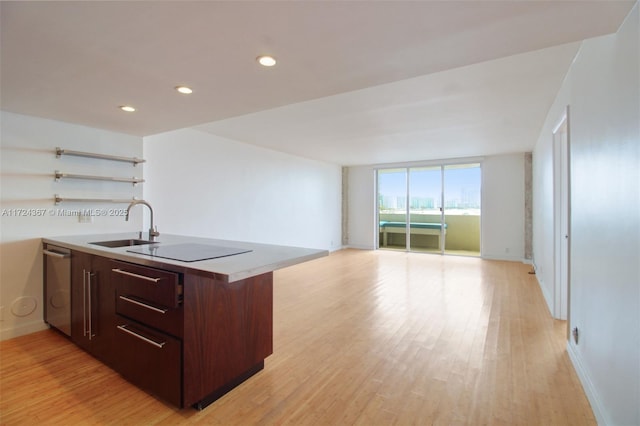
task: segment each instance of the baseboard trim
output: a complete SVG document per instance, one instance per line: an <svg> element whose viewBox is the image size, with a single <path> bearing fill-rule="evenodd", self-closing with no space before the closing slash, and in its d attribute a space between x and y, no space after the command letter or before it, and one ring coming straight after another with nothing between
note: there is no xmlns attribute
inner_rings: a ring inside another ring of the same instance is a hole
<svg viewBox="0 0 640 426"><path fill-rule="evenodd" d="M356 244L350 244L344 247L346 248L363 250L375 250L375 247L371 246Z"/></svg>
<svg viewBox="0 0 640 426"><path fill-rule="evenodd" d="M480 258L487 260L491 260L508 261L525 263L525 259L520 257L513 256L509 257L510 256L489 255L482 254Z"/></svg>
<svg viewBox="0 0 640 426"><path fill-rule="evenodd" d="M580 355L576 350L572 343L568 341L566 346L567 352L577 374L590 404L598 425L605 426L610 424L607 420L598 394L583 363Z"/></svg>
<svg viewBox="0 0 640 426"><path fill-rule="evenodd" d="M553 313L554 305L553 307L554 301L554 300L552 296L544 284L540 279L540 278L537 274L536 276L536 280L538 283L538 285L541 290L542 294L547 306L549 314L553 317L554 317Z"/></svg>
<svg viewBox="0 0 640 426"><path fill-rule="evenodd" d="M0 330L0 341L2 341L21 336L33 333L47 329L48 325L41 320L37 321L31 322L15 327Z"/></svg>

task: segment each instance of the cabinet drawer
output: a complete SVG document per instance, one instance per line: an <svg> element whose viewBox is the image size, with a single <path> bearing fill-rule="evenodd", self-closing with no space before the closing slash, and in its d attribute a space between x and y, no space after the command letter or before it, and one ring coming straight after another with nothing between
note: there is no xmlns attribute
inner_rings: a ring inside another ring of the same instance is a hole
<svg viewBox="0 0 640 426"><path fill-rule="evenodd" d="M123 315L170 334L181 338L183 335L183 310L182 306L175 308L169 308L131 294L125 293L118 289L116 293L116 313Z"/></svg>
<svg viewBox="0 0 640 426"><path fill-rule="evenodd" d="M181 363L182 345L181 341L165 334L159 332L117 315L117 325L115 343L119 353L116 369L126 379L145 390L177 406L182 407L182 394Z"/></svg>
<svg viewBox="0 0 640 426"><path fill-rule="evenodd" d="M180 274L173 272L116 261L112 261L111 278L120 293L140 298L150 302L171 308L179 306L182 296L182 287L180 279Z"/></svg>

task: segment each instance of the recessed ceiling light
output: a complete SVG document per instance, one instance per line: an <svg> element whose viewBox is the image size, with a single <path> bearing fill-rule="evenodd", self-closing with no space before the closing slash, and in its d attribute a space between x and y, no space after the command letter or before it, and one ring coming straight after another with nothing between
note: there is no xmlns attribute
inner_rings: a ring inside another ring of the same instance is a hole
<svg viewBox="0 0 640 426"><path fill-rule="evenodd" d="M135 112L136 110L137 109L132 106L127 105L123 105L119 107L122 111L129 112Z"/></svg>
<svg viewBox="0 0 640 426"><path fill-rule="evenodd" d="M266 67L270 67L275 65L276 64L276 60L273 56L264 55L258 57L257 60L260 64Z"/></svg>
<svg viewBox="0 0 640 426"><path fill-rule="evenodd" d="M189 94L193 93L193 91L190 87L184 86L178 86L174 88L180 93L185 94Z"/></svg>

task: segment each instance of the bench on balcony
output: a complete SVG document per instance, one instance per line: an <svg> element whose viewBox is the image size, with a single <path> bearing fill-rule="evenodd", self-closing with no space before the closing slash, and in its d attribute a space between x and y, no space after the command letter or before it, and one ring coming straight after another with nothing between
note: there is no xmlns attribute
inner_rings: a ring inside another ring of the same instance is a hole
<svg viewBox="0 0 640 426"><path fill-rule="evenodd" d="M438 236L438 247L441 248L441 236L446 235L447 224L435 223L423 223L413 222L409 224L411 234L424 235L434 235ZM397 233L406 235L407 229L407 224L404 222L380 221L379 228L383 235L383 246L387 246L388 234L392 234Z"/></svg>

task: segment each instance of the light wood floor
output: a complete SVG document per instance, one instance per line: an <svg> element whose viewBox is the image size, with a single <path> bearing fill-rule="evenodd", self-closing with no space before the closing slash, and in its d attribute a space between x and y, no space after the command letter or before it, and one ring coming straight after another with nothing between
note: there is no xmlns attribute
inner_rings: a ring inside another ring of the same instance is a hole
<svg viewBox="0 0 640 426"><path fill-rule="evenodd" d="M584 425L595 424L594 416L565 351L565 323L551 319L529 266L517 263L388 251L343 250L324 258L276 272L274 289L274 354L266 360L265 369L200 413L192 409L179 410L161 402L134 387L54 331L46 331L1 342L0 424L208 424L383 425L387 424L450 425Z"/></svg>

